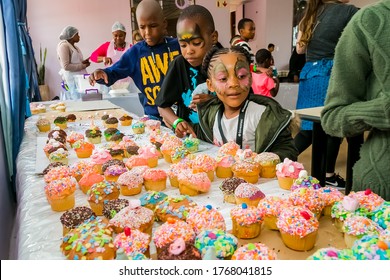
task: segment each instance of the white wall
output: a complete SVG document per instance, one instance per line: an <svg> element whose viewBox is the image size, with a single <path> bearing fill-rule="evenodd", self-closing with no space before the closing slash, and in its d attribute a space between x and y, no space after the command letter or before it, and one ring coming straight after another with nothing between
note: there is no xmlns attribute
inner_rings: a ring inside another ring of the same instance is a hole
<svg viewBox="0 0 390 280"><path fill-rule="evenodd" d="M59 41L59 35L64 27L68 25L72 25L79 29L81 39L77 45L82 51L85 58L89 56L99 45L112 39L111 27L115 21L119 21L123 23L127 30L127 39L131 41L131 32L130 7L129 0L112 0L108 1L96 0L71 0L63 1L41 0L28 0L27 11L27 17L30 35L32 39L33 46L37 63L39 64L39 46L47 47L48 51L46 65L46 82L49 86L52 97L59 95L61 79L58 73L60 67L56 53L56 47ZM93 63L86 69L91 72L99 66Z"/></svg>

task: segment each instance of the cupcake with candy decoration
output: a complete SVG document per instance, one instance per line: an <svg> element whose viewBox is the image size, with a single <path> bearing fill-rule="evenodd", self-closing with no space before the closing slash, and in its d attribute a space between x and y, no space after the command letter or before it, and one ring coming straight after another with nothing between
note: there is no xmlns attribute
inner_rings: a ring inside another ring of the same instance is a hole
<svg viewBox="0 0 390 280"><path fill-rule="evenodd" d="M295 180L294 181L291 187L291 191L293 191L299 188L308 188L316 190L320 189L321 187L318 180L315 178L311 176L309 176L306 170L301 170L299 173L299 177Z"/></svg>
<svg viewBox="0 0 390 280"><path fill-rule="evenodd" d="M372 214L372 215L371 219L378 224L381 228L390 230L390 202L388 201L383 202L378 208L376 208Z"/></svg>
<svg viewBox="0 0 390 280"><path fill-rule="evenodd" d="M241 204L244 203L248 205L248 206L252 206L257 207L259 201L265 197L265 195L257 186L250 183L241 183L236 189L234 193L235 195L235 199L237 204Z"/></svg>
<svg viewBox="0 0 390 280"><path fill-rule="evenodd" d="M74 207L75 203L75 198L74 193L76 189L76 180L72 177L66 177L56 180L52 181L45 186L45 193L52 210L55 211L60 212L68 210Z"/></svg>
<svg viewBox="0 0 390 280"><path fill-rule="evenodd" d="M103 215L103 206L106 201L116 199L119 197L120 191L119 185L115 182L105 180L105 181L100 182L95 184L88 190L87 194L87 198L92 210L94 211L96 215L101 216Z"/></svg>
<svg viewBox="0 0 390 280"><path fill-rule="evenodd" d="M228 155L235 156L237 152L240 148L240 147L236 142L232 141L228 141L228 142L224 144L220 147L218 151L218 155Z"/></svg>
<svg viewBox="0 0 390 280"><path fill-rule="evenodd" d="M216 176L219 178L229 178L233 177L233 174L232 167L235 162L234 157L230 155L219 155L216 159Z"/></svg>
<svg viewBox="0 0 390 280"><path fill-rule="evenodd" d="M49 158L50 153L51 153L61 148L65 150L67 150L66 146L63 143L56 140L52 138L53 139L49 139L47 143L45 145L43 149L47 157Z"/></svg>
<svg viewBox="0 0 390 280"><path fill-rule="evenodd" d="M105 177L103 175L99 174L98 174L94 171L87 171L82 177L79 181L78 184L80 188L84 194L87 194L88 190L95 184L104 181Z"/></svg>
<svg viewBox="0 0 390 280"><path fill-rule="evenodd" d="M319 249L313 254L306 259L309 260L354 260L355 258L352 252L352 250L348 249L347 249L342 250L331 247L327 247L329 248L323 248Z"/></svg>
<svg viewBox="0 0 390 280"><path fill-rule="evenodd" d="M50 131L51 127L51 124L49 120L43 117L41 117L41 119L40 117L36 123L36 125L40 132L45 132Z"/></svg>
<svg viewBox="0 0 390 280"><path fill-rule="evenodd" d="M117 181L117 182L120 186L121 192L122 195L126 196L130 196L138 194L141 192L143 183L143 177L141 174L129 171L120 175Z"/></svg>
<svg viewBox="0 0 390 280"><path fill-rule="evenodd" d="M280 231L282 239L285 245L290 248L294 250L301 251L307 251L311 250L314 246L316 241L319 225L319 223L314 214L309 210L305 208L301 207L286 207L281 210L278 218L277 225Z"/></svg>
<svg viewBox="0 0 390 280"><path fill-rule="evenodd" d="M260 177L265 178L272 178L276 177L276 165L280 163L280 159L278 155L274 153L268 152L263 152L255 156L254 161L261 165Z"/></svg>
<svg viewBox="0 0 390 280"><path fill-rule="evenodd" d="M139 148L138 151L139 156L146 159L147 161L147 165L151 168L157 167L158 163L159 156L160 154L155 147L156 146L151 145L147 145Z"/></svg>
<svg viewBox="0 0 390 280"><path fill-rule="evenodd" d="M103 210L103 216L107 218L109 220L111 219L119 212L124 208L128 206L129 206L129 200L125 199L123 199L117 198L119 199L109 200L104 203Z"/></svg>
<svg viewBox="0 0 390 280"><path fill-rule="evenodd" d="M143 134L145 131L145 124L142 122L138 121L132 124L132 129L135 134Z"/></svg>
<svg viewBox="0 0 390 280"><path fill-rule="evenodd" d="M63 227L63 234L64 236L71 230L77 227L82 223L92 217L96 217L95 213L89 208L84 206L80 206L71 209L62 214L60 218L61 223Z"/></svg>
<svg viewBox="0 0 390 280"><path fill-rule="evenodd" d="M278 259L276 253L264 244L260 243L249 243L241 247L236 250L232 257L232 260L274 260Z"/></svg>
<svg viewBox="0 0 390 280"><path fill-rule="evenodd" d="M42 172L43 175L46 175L51 169L61 166L67 166L60 162L55 162L53 163L48 164L48 165Z"/></svg>
<svg viewBox="0 0 390 280"><path fill-rule="evenodd" d="M289 200L293 206L301 206L306 208L315 214L315 216L319 219L321 215L322 211L325 206L325 202L324 201L320 195L319 192L313 189L304 188L300 188L291 192L289 196Z"/></svg>
<svg viewBox="0 0 390 280"><path fill-rule="evenodd" d="M176 240L176 239L181 238L186 242L193 243L196 235L193 229L190 225L183 221L169 218L166 222L156 229L153 236L153 241L155 245L157 250L157 254L160 253L161 249L165 246L170 244Z"/></svg>
<svg viewBox="0 0 390 280"><path fill-rule="evenodd" d="M254 238L260 235L263 218L263 212L259 208L252 206L248 206L244 203L240 204L242 205L237 205L231 209L230 213L232 221L232 234L238 238L245 239L249 239Z"/></svg>
<svg viewBox="0 0 390 280"><path fill-rule="evenodd" d="M130 200L128 206L120 210L109 222L109 224L114 230L117 233L123 232L124 228L128 227L132 229L136 229L142 232L146 233L150 235L152 234L152 229L154 221L154 215L153 211L145 207L142 207L139 200Z"/></svg>
<svg viewBox="0 0 390 280"><path fill-rule="evenodd" d="M111 260L115 259L115 247L113 243L112 230L107 225L106 220L99 217L91 217L91 218L72 230L66 235L63 238L61 246L61 250L67 259L72 260Z"/></svg>
<svg viewBox="0 0 390 280"><path fill-rule="evenodd" d="M91 163L94 165L94 169L97 173L102 174L103 174L103 172L102 167L105 162L112 159L112 157L108 151L106 150L94 150L94 151L90 158L91 159Z"/></svg>
<svg viewBox="0 0 390 280"><path fill-rule="evenodd" d="M124 167L121 165L110 165L105 169L104 174L106 180L115 182L118 180L119 176L128 171L126 167Z"/></svg>
<svg viewBox="0 0 390 280"><path fill-rule="evenodd" d="M68 155L69 155L68 151L62 148L60 148L55 151L50 153L48 157L51 163L56 162L60 162L66 165L68 165Z"/></svg>
<svg viewBox="0 0 390 280"><path fill-rule="evenodd" d="M166 162L171 163L172 163L172 160L171 155L175 148L183 146L182 145L182 141L177 137L173 135L170 135L165 139L163 144L161 145L160 150L163 155Z"/></svg>
<svg viewBox="0 0 390 280"><path fill-rule="evenodd" d="M378 207L385 201L383 198L376 194L371 191L371 189L366 189L365 191L351 192L348 196L356 198L359 202L360 206L366 208L369 212L373 211Z"/></svg>
<svg viewBox="0 0 390 280"><path fill-rule="evenodd" d="M366 235L361 238L354 243L352 247L352 252L354 256L357 260L390 260L390 240L383 239L383 238L377 235Z"/></svg>
<svg viewBox="0 0 390 280"><path fill-rule="evenodd" d="M151 191L149 191L145 193L140 197L141 205L154 211L157 204L165 199L167 196L165 193L161 192Z"/></svg>
<svg viewBox="0 0 390 280"><path fill-rule="evenodd" d="M257 155L258 154L254 153L251 149L238 149L235 156L235 160L239 162L243 162L243 161L247 162L251 162L251 163L255 162L254 160ZM259 165L258 162L257 164Z"/></svg>
<svg viewBox="0 0 390 280"><path fill-rule="evenodd" d="M155 120L149 119L151 120L147 120L144 122L146 127L149 131L152 131L159 130L161 126L161 122L159 120Z"/></svg>
<svg viewBox="0 0 390 280"><path fill-rule="evenodd" d="M352 216L347 218L344 222L343 228L345 244L346 244L348 248L352 248L352 246L356 240L361 239L365 235L375 235L379 234L382 230L377 224L368 218L360 216Z"/></svg>
<svg viewBox="0 0 390 280"><path fill-rule="evenodd" d="M279 186L283 189L290 190L292 185L293 185L294 180L298 178L299 176L300 171L304 170L304 166L300 163L299 162L295 162L287 158L285 158L283 162L276 165L276 175L278 178Z"/></svg>
<svg viewBox="0 0 390 280"><path fill-rule="evenodd" d="M124 250L127 256L130 256L136 253L140 253L145 255L146 257L150 256L149 249L150 235L142 232L136 229L132 229L128 227L126 227L123 232L117 235L114 240L114 244L116 248Z"/></svg>
<svg viewBox="0 0 390 280"><path fill-rule="evenodd" d="M106 128L108 129L104 130L104 136L106 141L108 142L110 141L112 136L118 133L120 133L120 131L116 128Z"/></svg>
<svg viewBox="0 0 390 280"><path fill-rule="evenodd" d="M221 213L219 212L210 205L204 206L196 206L190 209L187 217L186 221L194 230L196 234L204 230L219 229L226 230L226 227L224 219Z"/></svg>
<svg viewBox="0 0 390 280"><path fill-rule="evenodd" d="M44 179L46 183L49 183L55 180L61 179L63 178L72 176L72 174L68 166L60 166L58 167L52 168L45 176L44 174Z"/></svg>
<svg viewBox="0 0 390 280"><path fill-rule="evenodd" d="M347 196L345 196L341 201L337 202L335 202L331 209L331 216L333 219L335 227L339 230L342 231L343 225L344 220L349 217L352 216L356 215L361 216L367 216L369 212L366 208L364 208L360 207L359 202L356 198Z"/></svg>
<svg viewBox="0 0 390 280"><path fill-rule="evenodd" d="M86 161L79 160L71 165L70 168L71 176L72 176L79 182L83 176L85 174L93 171L93 166L90 162Z"/></svg>
<svg viewBox="0 0 390 280"><path fill-rule="evenodd" d="M185 147L181 146L180 147L176 147L172 152L171 157L173 165L174 164L181 162L186 156L190 154L190 153Z"/></svg>
<svg viewBox="0 0 390 280"><path fill-rule="evenodd" d="M104 173L109 166L116 165L123 167L125 167L125 163L123 161L116 159L112 158L114 159L107 160L107 161L103 163L102 168L102 172Z"/></svg>
<svg viewBox="0 0 390 280"><path fill-rule="evenodd" d="M158 203L155 208L155 212L156 220L166 222L168 218L172 218L179 219L185 221L191 208L195 207L197 204L188 196L181 195L183 196L173 197L168 196L163 200Z"/></svg>
<svg viewBox="0 0 390 280"><path fill-rule="evenodd" d="M143 173L144 185L146 190L149 191L162 191L166 189L166 185L167 175L165 171L161 169L148 169Z"/></svg>
<svg viewBox="0 0 390 280"><path fill-rule="evenodd" d="M281 210L285 207L290 207L291 205L290 201L287 199L279 197L273 196L267 196L259 202L258 207L263 213L264 215L264 223L269 229L274 230L279 230L276 224L277 223L277 219Z"/></svg>
<svg viewBox="0 0 390 280"><path fill-rule="evenodd" d="M211 186L211 182L209 178L205 172L202 172L194 174L191 170L183 170L183 171L179 173L178 177L179 187L180 194L183 195L195 196L201 193L205 193L208 192Z"/></svg>
<svg viewBox="0 0 390 280"><path fill-rule="evenodd" d="M59 116L54 119L54 124L62 129L66 129L67 127L67 118L63 116Z"/></svg>
<svg viewBox="0 0 390 280"><path fill-rule="evenodd" d="M85 131L85 135L88 141L93 144L97 144L101 143L101 139L102 133L98 126L94 126Z"/></svg>
<svg viewBox="0 0 390 280"><path fill-rule="evenodd" d="M83 140L79 140L72 144L78 158L89 158L92 154L93 151L95 147L94 144L92 144Z"/></svg>
<svg viewBox="0 0 390 280"><path fill-rule="evenodd" d="M58 138L56 137L60 136L66 140L67 134L64 130L57 126L54 129L48 133L48 138Z"/></svg>
<svg viewBox="0 0 390 280"><path fill-rule="evenodd" d="M337 189L330 187L324 187L317 190L317 191L322 198L325 204L325 206L323 210L323 215L326 216L331 216L331 210L335 202L341 201L345 195L342 193Z"/></svg>
<svg viewBox="0 0 390 280"><path fill-rule="evenodd" d="M234 193L237 187L242 183L247 183L244 179L238 178L232 177L234 178L228 178L224 180L223 181L219 187L222 192L223 192L224 196L224 202L226 202L236 204L236 200L235 195Z"/></svg>
<svg viewBox="0 0 390 280"><path fill-rule="evenodd" d="M183 142L183 147L185 147L190 153L194 153L197 152L199 147L200 141L198 138L195 138L191 135L190 135L184 139Z"/></svg>
<svg viewBox="0 0 390 280"><path fill-rule="evenodd" d="M80 133L74 131L70 131L72 132L66 137L68 138L66 138L68 143L69 143L72 148L74 148L73 145L76 141L83 140L84 140L84 135Z"/></svg>
<svg viewBox="0 0 390 280"><path fill-rule="evenodd" d="M189 242L185 242L182 238L178 238L170 244L167 245L161 248L160 252L157 256L158 260L201 260L201 255L199 251L194 245Z"/></svg>
<svg viewBox="0 0 390 280"><path fill-rule="evenodd" d="M236 177L241 178L248 182L248 183L256 184L259 178L260 170L261 169L259 164L255 162L245 161L237 161L237 162L233 164L232 168L233 176Z"/></svg>
<svg viewBox="0 0 390 280"><path fill-rule="evenodd" d="M215 248L216 257L219 259L230 259L234 252L236 251L238 242L237 238L233 235L223 230L219 229L214 229L210 230L206 230L202 231L196 236L195 241L195 247L198 248L203 257L207 252L210 247Z"/></svg>

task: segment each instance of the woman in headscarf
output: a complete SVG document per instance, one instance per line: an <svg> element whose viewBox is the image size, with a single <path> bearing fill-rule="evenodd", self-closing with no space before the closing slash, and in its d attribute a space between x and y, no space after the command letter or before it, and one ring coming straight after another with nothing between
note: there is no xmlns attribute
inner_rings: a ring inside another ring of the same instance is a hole
<svg viewBox="0 0 390 280"><path fill-rule="evenodd" d="M77 75L87 74L86 68L90 65L89 58L83 60L83 55L81 51L75 44L79 42L80 38L78 29L72 26L66 26L62 31L59 38L61 40L57 47L57 53L60 64L62 68L59 73L61 75L64 82L68 87L71 94L75 93L76 89L75 79L74 76Z"/></svg>

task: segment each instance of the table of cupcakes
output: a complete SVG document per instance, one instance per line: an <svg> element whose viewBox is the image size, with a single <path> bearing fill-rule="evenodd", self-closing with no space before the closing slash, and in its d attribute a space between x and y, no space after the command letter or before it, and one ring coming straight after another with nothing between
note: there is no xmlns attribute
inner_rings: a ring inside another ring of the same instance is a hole
<svg viewBox="0 0 390 280"><path fill-rule="evenodd" d="M59 103L60 111L54 106L43 108L25 122L25 133L17 161L17 187L18 209L15 229L16 241L12 248L14 256L19 259L118 259L141 260L156 259L163 260L174 259L207 260L211 259L236 260L312 259L316 260L339 259L348 260L371 259L390 259L390 203L371 191L353 192L346 196L335 188L321 187L318 181L307 173L301 163L285 159L281 163L277 155L265 152L257 154L248 149L241 149L233 141L217 147L190 137L179 139L158 121L142 117L117 109L66 113L66 104Z"/></svg>

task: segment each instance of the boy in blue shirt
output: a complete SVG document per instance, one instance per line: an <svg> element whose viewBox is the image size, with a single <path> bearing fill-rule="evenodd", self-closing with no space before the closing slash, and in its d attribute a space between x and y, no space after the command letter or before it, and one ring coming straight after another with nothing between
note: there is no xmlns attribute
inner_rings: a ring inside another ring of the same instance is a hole
<svg viewBox="0 0 390 280"><path fill-rule="evenodd" d="M109 68L96 70L90 76L90 82L92 86L96 82L110 86L120 79L130 76L141 91L139 98L144 109L144 113L153 119L161 119L156 105L155 100L160 90L164 78L168 69L168 65L176 56L180 54L180 48L177 39L166 37L164 35L166 31L167 24L160 6L158 2L153 0L143 0L137 5L136 15L140 33L144 40L134 45L123 55L119 61Z"/></svg>

